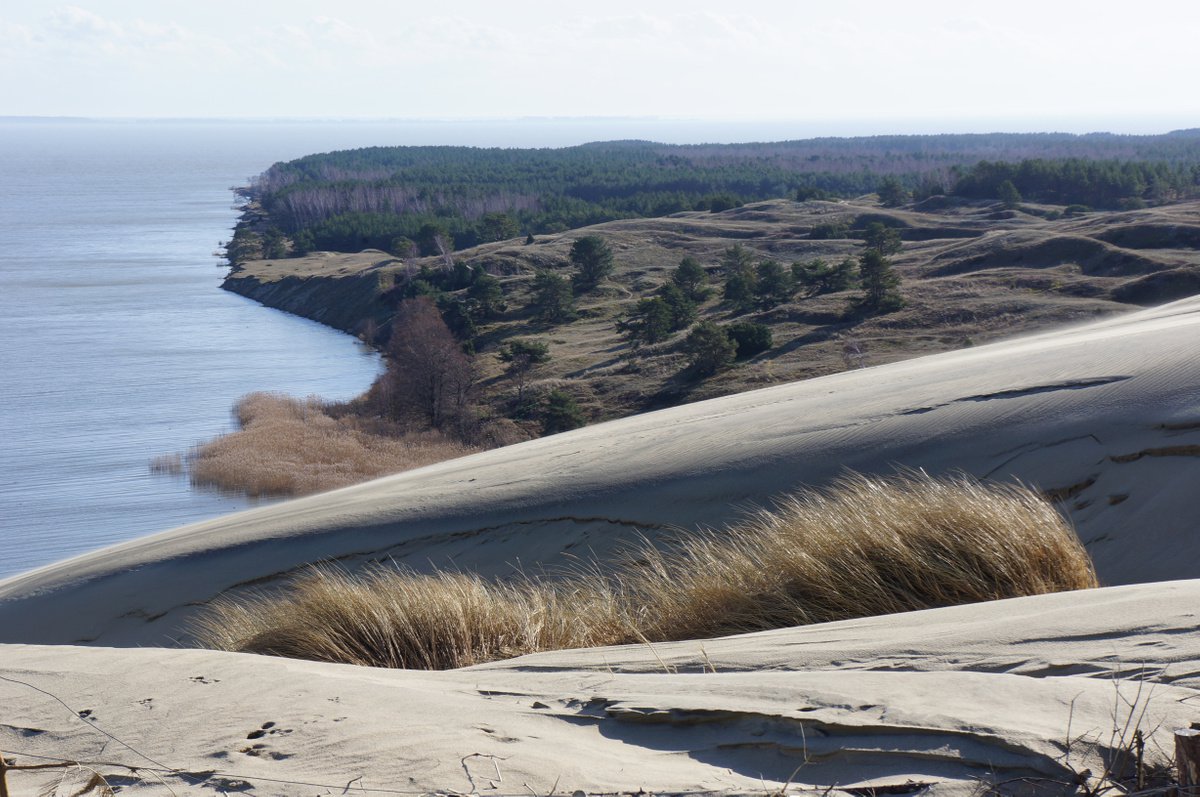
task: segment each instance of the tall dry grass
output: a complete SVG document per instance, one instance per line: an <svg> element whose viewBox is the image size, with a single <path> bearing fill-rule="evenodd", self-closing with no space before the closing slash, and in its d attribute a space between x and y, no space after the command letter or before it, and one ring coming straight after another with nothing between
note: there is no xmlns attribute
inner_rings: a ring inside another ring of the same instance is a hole
<svg viewBox="0 0 1200 797"><path fill-rule="evenodd" d="M603 645L621 638L621 611L614 596L597 582L585 585L555 584L527 581L510 584L486 582L477 575L445 572L427 576L378 568L354 575L330 568L314 568L294 581L286 595L264 596L251 601L221 601L196 622L196 633L206 647L314 660L411 669L447 669L544 650Z"/></svg>
<svg viewBox="0 0 1200 797"><path fill-rule="evenodd" d="M1020 486L985 486L964 477L936 480L919 473L889 478L850 477L823 491L804 491L730 529L682 537L662 550L646 545L606 575L593 571L558 579L492 583L469 573L427 575L378 569L355 575L317 567L294 581L285 591L241 600L219 600L198 622L194 632L203 645L215 648L374 666L442 669L551 649L696 638L1098 586L1089 556L1062 518L1039 494Z"/></svg>
<svg viewBox="0 0 1200 797"><path fill-rule="evenodd" d="M240 429L197 447L189 456L189 473L192 484L253 495L300 495L337 488L464 455L479 450L453 440L436 431L380 433L353 416L331 417L319 399L300 400L280 394L254 393L241 398L234 410Z"/></svg>
<svg viewBox="0 0 1200 797"><path fill-rule="evenodd" d="M965 476L937 480L919 472L888 478L855 476L842 479L826 490L800 492L782 500L774 511L761 511L734 529L691 536L661 550L648 548L640 553L645 563L626 579L627 602L634 614L632 621L647 638L660 640L697 638L1092 587L1098 586L1091 559L1068 524L1039 493L1018 485L984 485Z"/></svg>

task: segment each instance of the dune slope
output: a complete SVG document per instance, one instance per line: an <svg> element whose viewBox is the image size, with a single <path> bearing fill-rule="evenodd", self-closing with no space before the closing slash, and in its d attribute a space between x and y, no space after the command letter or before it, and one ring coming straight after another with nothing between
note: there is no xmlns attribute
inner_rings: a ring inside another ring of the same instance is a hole
<svg viewBox="0 0 1200 797"><path fill-rule="evenodd" d="M1094 558L1102 581L1113 584L1192 577L1200 570L1200 547L1192 530L1200 449L1200 299L1189 299L1104 322L746 393L632 417L435 465L356 486L202 523L80 557L0 582L0 641L56 644L162 645L180 640L196 607L225 592L270 585L313 560L337 559L349 567L388 558L420 568L461 567L497 575L609 552L634 537L722 523L799 485L823 483L847 469L886 473L901 465L938 473L958 468L985 479L1025 481L1059 498Z"/></svg>
<svg viewBox="0 0 1200 797"><path fill-rule="evenodd" d="M569 794L573 791L765 792L784 783L845 791L869 782L896 794L917 792L930 783L934 794L977 794L981 784L1000 784L999 793L1072 793L1084 769L1096 776L1123 762L1135 729L1148 734L1146 764L1162 766L1172 730L1195 718L1200 695L1200 636L1193 633L1200 580L1064 593L694 642L548 653L463 670L436 672L380 670L204 651L8 645L0 647L0 749L26 764L32 755L109 762L95 767L136 792L163 793L160 776L180 794L251 793L290 794L387 793ZM14 773L15 793L30 793L52 773Z"/></svg>

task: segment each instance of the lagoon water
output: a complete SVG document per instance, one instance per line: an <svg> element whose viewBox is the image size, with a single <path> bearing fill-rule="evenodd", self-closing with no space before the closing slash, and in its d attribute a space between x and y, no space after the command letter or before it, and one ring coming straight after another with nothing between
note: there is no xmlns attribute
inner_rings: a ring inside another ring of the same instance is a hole
<svg viewBox="0 0 1200 797"><path fill-rule="evenodd" d="M795 138L816 133L789 125L675 123L629 120L519 120L508 122L357 122L49 121L0 119L0 578L82 552L250 506L248 499L190 488L185 477L151 473L150 460L180 452L232 428L230 409L238 397L257 389L344 399L363 391L380 368L378 357L348 336L219 290L225 270L213 253L232 227L237 215L231 190L275 162L315 152L375 145L456 144L483 146L561 146L606 139L645 138L678 143Z"/></svg>

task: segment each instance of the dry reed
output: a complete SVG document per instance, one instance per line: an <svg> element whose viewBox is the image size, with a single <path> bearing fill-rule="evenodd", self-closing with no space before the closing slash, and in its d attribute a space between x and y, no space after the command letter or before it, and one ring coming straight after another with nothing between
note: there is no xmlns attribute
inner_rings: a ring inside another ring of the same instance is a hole
<svg viewBox="0 0 1200 797"><path fill-rule="evenodd" d="M191 483L254 495L301 495L332 489L472 453L476 449L457 442L436 431L409 432L390 435L379 434L351 416L334 418L327 414L321 401L312 397L304 401L278 394L253 393L240 400L234 409L240 429L199 446L188 458Z"/></svg>
<svg viewBox="0 0 1200 797"><path fill-rule="evenodd" d="M196 637L207 647L365 665L441 669L559 648L696 638L1098 586L1090 559L1075 535L1049 503L1034 491L1018 486L985 486L965 477L937 480L918 473L889 478L849 477L826 490L802 492L730 529L682 537L662 549L646 545L606 575L594 571L552 580L525 579L511 583L490 583L475 575L458 573L421 575L378 568L356 575L315 567L281 593L218 601L196 624Z"/></svg>

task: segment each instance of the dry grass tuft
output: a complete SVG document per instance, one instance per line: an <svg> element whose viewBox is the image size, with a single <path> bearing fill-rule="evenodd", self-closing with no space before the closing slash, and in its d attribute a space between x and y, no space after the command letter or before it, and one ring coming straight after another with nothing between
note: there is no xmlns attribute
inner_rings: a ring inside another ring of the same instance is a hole
<svg viewBox="0 0 1200 797"><path fill-rule="evenodd" d="M313 660L410 669L448 669L545 650L602 645L619 638L620 614L614 597L596 582L584 585L538 583L492 584L473 574L443 573L428 576L377 568L355 575L326 567L312 569L294 581L286 597L264 597L249 602L221 601L197 623L196 632L207 647Z"/></svg>
<svg viewBox="0 0 1200 797"><path fill-rule="evenodd" d="M936 480L919 472L888 478L855 476L842 479L826 490L802 492L784 499L775 511L762 511L738 528L686 538L662 551L651 548L641 553L646 563L628 579L629 605L646 607L635 620L648 638L664 640L698 638L1099 586L1091 561L1078 538L1049 502L1036 492L1016 485L985 485L966 477Z"/></svg>
<svg viewBox="0 0 1200 797"><path fill-rule="evenodd" d="M529 579L496 585L472 574L444 573L427 576L378 568L356 576L317 567L299 578L282 594L219 602L196 624L196 638L214 648L374 666L442 669L559 648L697 638L1098 586L1090 559L1070 528L1044 498L1023 486L985 486L965 477L937 480L919 473L890 478L850 477L823 491L805 491L729 530L683 537L662 550L647 545L609 574L579 573L554 581Z"/></svg>
<svg viewBox="0 0 1200 797"><path fill-rule="evenodd" d="M349 417L335 418L327 414L320 399L299 400L279 394L253 393L241 399L234 409L241 429L198 447L189 458L191 483L254 495L302 495L335 488L473 453L476 449L454 441L436 431L410 432L393 436L380 434Z"/></svg>

